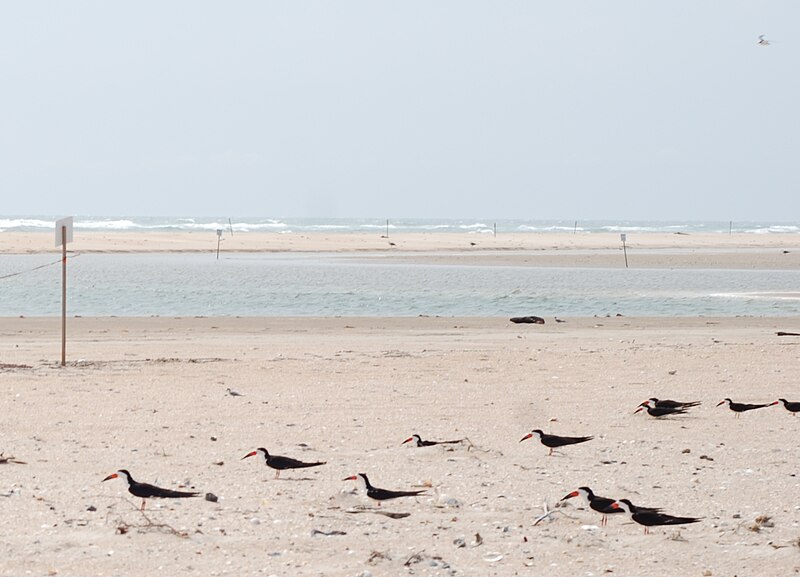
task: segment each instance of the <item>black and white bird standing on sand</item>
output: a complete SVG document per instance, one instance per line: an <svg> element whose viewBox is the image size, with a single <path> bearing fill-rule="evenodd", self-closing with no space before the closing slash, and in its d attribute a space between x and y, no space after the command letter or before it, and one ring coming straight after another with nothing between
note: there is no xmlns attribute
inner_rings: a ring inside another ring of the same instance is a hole
<svg viewBox="0 0 800 577"><path fill-rule="evenodd" d="M274 455L270 455L266 448L261 447L245 455L242 459L254 456L259 455L265 460L265 464L269 467L276 470L275 479L279 478L281 470L294 469L307 468L325 465L327 462L303 462L289 457Z"/></svg>
<svg viewBox="0 0 800 577"><path fill-rule="evenodd" d="M782 398L777 401L771 404L775 405L779 403L783 403L784 407L794 416L795 413L800 412L800 402L791 402Z"/></svg>
<svg viewBox="0 0 800 577"><path fill-rule="evenodd" d="M778 403L776 402L772 403L760 404L750 404L733 402L730 398L725 398L716 405L718 407L722 405L727 403L731 411L735 412L737 417L744 412L766 407L771 406Z"/></svg>
<svg viewBox="0 0 800 577"><path fill-rule="evenodd" d="M103 482L117 478L122 478L126 480L128 484L128 490L132 495L142 498L141 510L144 511L147 498L186 498L199 496L200 492L191 492L177 491L163 488L148 484L135 481L126 469L121 469L103 479Z"/></svg>
<svg viewBox="0 0 800 577"><path fill-rule="evenodd" d="M645 401L633 412L635 414L645 409L649 415L653 417L661 417L684 414L687 412L687 408L677 407L655 406L649 401Z"/></svg>
<svg viewBox="0 0 800 577"><path fill-rule="evenodd" d="M371 485L366 474L364 473L359 473L356 475L352 475L342 480L347 481L351 480L355 481L359 481L365 486L366 490L367 496L373 499L380 501L403 497L411 497L419 495L425 492L425 490L397 491L378 488Z"/></svg>
<svg viewBox="0 0 800 577"><path fill-rule="evenodd" d="M564 501L578 496L583 497L590 508L602 515L601 522L601 526L607 525L607 515L625 512L621 509L612 507L616 500L611 498L596 496L589 487L580 487L576 490L571 492L562 498L560 501ZM660 511L660 509L643 507L636 507L637 510L654 513Z"/></svg>
<svg viewBox="0 0 800 577"><path fill-rule="evenodd" d="M649 527L653 526L674 525L688 524L698 522L702 519L691 517L679 517L666 514L656 511L648 511L635 506L628 499L622 499L612 503L612 508L616 509L618 508L629 514L634 522L644 526L644 534L649 534Z"/></svg>
<svg viewBox="0 0 800 577"><path fill-rule="evenodd" d="M552 455L554 448L575 444L582 443L593 439L593 436L573 437L569 437L547 434L538 429L535 429L521 439L520 442L524 441L535 436L538 437L541 443L550 449L548 455Z"/></svg>
<svg viewBox="0 0 800 577"><path fill-rule="evenodd" d="M651 398L641 404L638 406L643 406L647 403L657 408L688 408L697 406L701 404L701 401L682 402L666 399Z"/></svg>
<svg viewBox="0 0 800 577"><path fill-rule="evenodd" d="M436 441L424 440L417 434L413 434L408 438L400 444L405 444L413 441L415 447L423 447L439 445L448 444L458 444L463 442L463 439L443 441Z"/></svg>

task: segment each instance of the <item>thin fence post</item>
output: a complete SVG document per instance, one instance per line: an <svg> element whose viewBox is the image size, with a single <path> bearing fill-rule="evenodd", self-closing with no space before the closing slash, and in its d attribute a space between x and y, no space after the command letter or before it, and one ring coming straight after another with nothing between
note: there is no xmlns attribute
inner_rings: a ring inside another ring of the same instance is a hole
<svg viewBox="0 0 800 577"><path fill-rule="evenodd" d="M65 366L66 362L66 303L67 291L66 287L67 277L66 267L67 261L67 230L66 226L61 226L62 257L62 318L61 351L61 366Z"/></svg>

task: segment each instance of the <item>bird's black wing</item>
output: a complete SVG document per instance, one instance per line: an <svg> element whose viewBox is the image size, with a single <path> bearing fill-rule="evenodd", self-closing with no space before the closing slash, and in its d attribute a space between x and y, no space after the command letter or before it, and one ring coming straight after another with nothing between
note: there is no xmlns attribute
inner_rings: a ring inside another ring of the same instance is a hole
<svg viewBox="0 0 800 577"><path fill-rule="evenodd" d="M177 491L159 487L145 483L137 483L129 485L129 492L137 497L146 498L182 498L195 497L199 495L199 492L191 492Z"/></svg>
<svg viewBox="0 0 800 577"><path fill-rule="evenodd" d="M324 462L303 462L289 457L281 456L271 456L266 463L271 467L277 469L284 469L307 468L327 464Z"/></svg>

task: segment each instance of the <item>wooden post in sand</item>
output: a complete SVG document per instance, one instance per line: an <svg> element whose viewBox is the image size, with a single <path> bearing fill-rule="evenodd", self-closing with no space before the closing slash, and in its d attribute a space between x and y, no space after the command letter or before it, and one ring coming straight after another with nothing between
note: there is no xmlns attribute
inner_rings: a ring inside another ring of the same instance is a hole
<svg viewBox="0 0 800 577"><path fill-rule="evenodd" d="M229 223L229 228L231 236L233 236L233 230L232 225L231 218L228 219Z"/></svg>
<svg viewBox="0 0 800 577"><path fill-rule="evenodd" d="M577 219L574 223L573 234L576 234L577 224Z"/></svg>
<svg viewBox="0 0 800 577"><path fill-rule="evenodd" d="M389 236L389 219L386 219L386 237L388 240Z"/></svg>
<svg viewBox="0 0 800 577"><path fill-rule="evenodd" d="M732 235L732 221L733 220L729 221L729 236Z"/></svg>
<svg viewBox="0 0 800 577"><path fill-rule="evenodd" d="M625 265L627 269L628 267L627 255L626 250L626 233L621 233L620 236L623 247L623 249L625 260Z"/></svg>
<svg viewBox="0 0 800 577"><path fill-rule="evenodd" d="M216 259L218 260L219 258L220 244L223 231L222 229L217 229L216 231L218 239L216 255Z"/></svg>
<svg viewBox="0 0 800 577"><path fill-rule="evenodd" d="M62 246L62 306L61 339L61 366L65 366L66 362L66 298L67 294L66 285L67 275L66 271L67 257L67 243L72 242L73 236L73 217L67 217L58 220L55 224L55 247Z"/></svg>

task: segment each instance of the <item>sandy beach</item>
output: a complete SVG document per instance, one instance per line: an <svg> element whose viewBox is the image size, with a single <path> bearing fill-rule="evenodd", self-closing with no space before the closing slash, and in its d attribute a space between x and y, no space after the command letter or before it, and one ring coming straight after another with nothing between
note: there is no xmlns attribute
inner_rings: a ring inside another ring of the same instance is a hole
<svg viewBox="0 0 800 577"><path fill-rule="evenodd" d="M776 337L775 331L800 331L796 319L740 318L638 319L624 317L571 319L559 324L513 325L503 318L70 318L67 367L59 367L59 320L46 318L0 319L1 451L22 462L1 464L0 501L5 521L0 530L0 574L5 575L432 575L604 574L623 575L786 575L800 572L800 532L798 420L779 405L741 415L714 405L724 397L755 403L800 399L797 383L800 337ZM567 493L584 484L605 495L704 519L698 524L653 529L650 535L622 515L611 516L608 525L576 499L536 525L535 520ZM136 480L217 495L218 499L150 500L144 514L121 480L100 481L121 467L129 469ZM344 477L365 471L376 486L391 489L427 488L425 495L375 505ZM686 415L661 420L632 412L650 396L703 402ZM280 475L244 455L262 445L274 453L327 465ZM594 435L593 441L564 448L551 457L537 440L518 441L534 427L560 435ZM451 448L400 445L412 432L428 439L467 439Z"/></svg>
<svg viewBox="0 0 800 577"><path fill-rule="evenodd" d="M466 233L392 234L387 238L374 234L322 233L300 234L253 233L224 234L220 247L221 253L264 252L318 252L349 253L360 258L396 259L415 262L517 266L625 267L625 260L619 234L524 233L491 235ZM796 269L800 266L800 234L681 234L643 233L627 235L626 248L629 266L643 268L678 268ZM217 238L215 234L199 232L117 232L75 231L75 241L69 245L69 250L78 253L217 252ZM53 233L37 232L5 232L0 235L0 254L56 253Z"/></svg>

